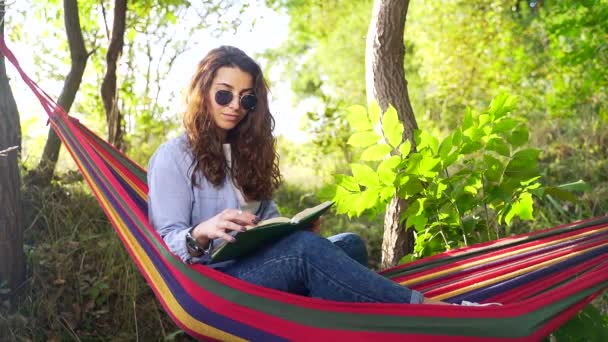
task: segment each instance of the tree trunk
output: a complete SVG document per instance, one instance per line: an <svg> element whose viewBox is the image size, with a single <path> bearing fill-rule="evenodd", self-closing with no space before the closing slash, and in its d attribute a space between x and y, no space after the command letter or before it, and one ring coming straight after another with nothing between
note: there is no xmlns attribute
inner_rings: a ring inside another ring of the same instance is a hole
<svg viewBox="0 0 608 342"><path fill-rule="evenodd" d="M106 56L107 67L101 88L101 95L105 110L108 129L108 141L121 150L123 143L123 127L122 129L123 120L122 115L118 107L117 84L116 72L118 59L122 53L124 42L124 37L126 22L127 0L116 0L114 10L113 25L110 44Z"/></svg>
<svg viewBox="0 0 608 342"><path fill-rule="evenodd" d="M409 4L409 0L375 0L372 16L368 32L366 47L366 84L368 103L375 99L384 112L391 103L395 107L404 126L404 139L410 139L414 148L413 133L417 126L414 114L410 103L404 69L405 48L403 38L405 23ZM411 252L413 247L413 232L406 232L400 221L401 214L407 206L406 202L395 196L387 207L385 218L385 228L382 250L382 267L386 268L397 264L401 257Z"/></svg>
<svg viewBox="0 0 608 342"><path fill-rule="evenodd" d="M71 68L64 82L63 88L58 100L58 104L67 112L69 112L79 88L89 55L86 50L80 24L77 0L64 0L64 20L71 58ZM36 170L28 178L30 183L41 186L49 186L58 158L61 142L59 138L51 127L48 136L41 159Z"/></svg>
<svg viewBox="0 0 608 342"><path fill-rule="evenodd" d="M18 162L21 148L21 131L19 114L6 72L4 56L0 56L0 152L0 168L0 284L6 281L11 291L11 295L16 293L25 279L25 256L23 250L23 222L21 196L21 180ZM0 0L0 35L4 35L4 24L5 0Z"/></svg>

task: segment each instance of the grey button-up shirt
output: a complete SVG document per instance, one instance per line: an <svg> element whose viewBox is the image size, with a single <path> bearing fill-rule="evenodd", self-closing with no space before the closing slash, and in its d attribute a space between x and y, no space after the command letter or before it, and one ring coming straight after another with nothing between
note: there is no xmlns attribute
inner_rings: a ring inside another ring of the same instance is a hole
<svg viewBox="0 0 608 342"><path fill-rule="evenodd" d="M191 178L194 167L194 159L186 135L184 134L179 137L169 141L160 146L148 163L148 215L151 224L163 239L172 253L178 256L185 262L206 262L207 257L199 258L193 258L188 252L186 244L186 233L192 227L213 217L228 208L241 209L236 191L227 178L221 186L216 187L209 183L202 173L198 172L196 176L197 186L193 186ZM280 215L274 201L262 201L260 208L256 214L262 220ZM218 238L213 244L217 246L220 242ZM210 265L220 266L226 263Z"/></svg>

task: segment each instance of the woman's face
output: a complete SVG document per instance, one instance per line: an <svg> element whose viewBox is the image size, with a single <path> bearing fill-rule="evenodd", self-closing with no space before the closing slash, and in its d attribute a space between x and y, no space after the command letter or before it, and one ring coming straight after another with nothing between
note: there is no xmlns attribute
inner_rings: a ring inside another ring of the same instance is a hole
<svg viewBox="0 0 608 342"><path fill-rule="evenodd" d="M240 104L240 98L244 95L249 94L253 94L253 79L250 74L236 67L220 67L217 71L208 94L210 114L217 126L225 133L237 126L240 121L244 118L247 112ZM232 95L232 99L228 104L222 105L218 104L216 100L216 93L219 91L229 91Z"/></svg>

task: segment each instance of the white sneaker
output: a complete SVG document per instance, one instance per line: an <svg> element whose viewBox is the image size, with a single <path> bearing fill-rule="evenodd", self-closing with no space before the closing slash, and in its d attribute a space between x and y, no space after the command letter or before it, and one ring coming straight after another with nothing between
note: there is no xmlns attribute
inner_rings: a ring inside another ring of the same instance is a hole
<svg viewBox="0 0 608 342"><path fill-rule="evenodd" d="M502 304L500 303L490 302L492 303L480 303L463 300L460 304L462 306L502 306Z"/></svg>

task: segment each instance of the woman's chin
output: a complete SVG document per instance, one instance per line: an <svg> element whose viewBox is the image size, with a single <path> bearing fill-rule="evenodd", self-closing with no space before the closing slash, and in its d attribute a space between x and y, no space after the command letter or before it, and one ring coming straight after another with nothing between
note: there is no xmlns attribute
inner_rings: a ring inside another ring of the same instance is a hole
<svg viewBox="0 0 608 342"><path fill-rule="evenodd" d="M218 126L219 128L225 131L229 131L237 126L240 121L223 121L218 124Z"/></svg>

